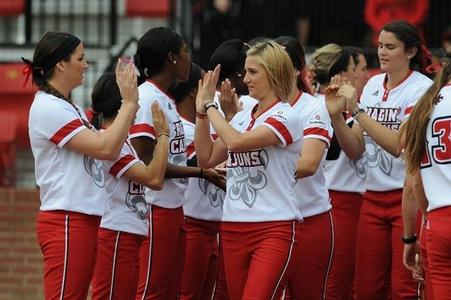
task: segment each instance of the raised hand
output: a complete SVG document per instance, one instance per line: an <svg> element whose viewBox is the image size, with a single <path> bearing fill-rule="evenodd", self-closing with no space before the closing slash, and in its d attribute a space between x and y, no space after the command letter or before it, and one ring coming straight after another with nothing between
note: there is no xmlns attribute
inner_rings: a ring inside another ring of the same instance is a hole
<svg viewBox="0 0 451 300"><path fill-rule="evenodd" d="M340 96L344 98L346 102L345 107L347 111L351 112L355 111L359 109L357 101L357 91L353 86L348 83L344 83L340 88L336 96Z"/></svg>
<svg viewBox="0 0 451 300"><path fill-rule="evenodd" d="M169 138L169 127L164 114L158 102L154 101L151 106L151 111L153 119L153 123L155 131L155 136L157 137L162 134L167 135L168 135Z"/></svg>
<svg viewBox="0 0 451 300"><path fill-rule="evenodd" d="M212 101L214 99L215 93L220 71L220 64L212 71L208 71L204 76L203 80L199 80L198 87L198 92L196 98L196 111L199 113L205 114L204 107L205 104Z"/></svg>
<svg viewBox="0 0 451 300"><path fill-rule="evenodd" d="M232 88L231 82L227 79L221 83L221 90L220 105L223 112L227 121L230 121L233 117L240 109L240 105L239 101L238 96L236 93L235 88Z"/></svg>
<svg viewBox="0 0 451 300"><path fill-rule="evenodd" d="M343 96L337 95L340 89L343 84L343 81L340 75L336 75L331 78L330 84L328 86L325 90L326 105L330 116L336 116L342 113L346 108L346 102Z"/></svg>
<svg viewBox="0 0 451 300"><path fill-rule="evenodd" d="M118 85L120 93L124 102L128 102L130 103L137 104L138 100L137 76L135 72L135 68L132 60L124 68L120 65L122 64L119 58L116 68L115 72L116 76L116 81Z"/></svg>

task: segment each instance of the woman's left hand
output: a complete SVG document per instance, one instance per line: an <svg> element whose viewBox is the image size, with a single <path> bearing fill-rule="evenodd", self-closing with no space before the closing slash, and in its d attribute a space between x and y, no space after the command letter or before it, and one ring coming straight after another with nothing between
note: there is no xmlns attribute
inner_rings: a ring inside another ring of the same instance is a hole
<svg viewBox="0 0 451 300"><path fill-rule="evenodd" d="M208 169L204 169L203 171L203 175L204 179L225 191L226 189L226 177L223 175L222 175L216 170L212 168Z"/></svg>
<svg viewBox="0 0 451 300"><path fill-rule="evenodd" d="M199 80L198 87L198 92L196 98L196 110L198 113L205 114L204 105L209 102L213 101L219 76L220 70L220 65L217 65L214 71L208 71L204 76L203 80Z"/></svg>

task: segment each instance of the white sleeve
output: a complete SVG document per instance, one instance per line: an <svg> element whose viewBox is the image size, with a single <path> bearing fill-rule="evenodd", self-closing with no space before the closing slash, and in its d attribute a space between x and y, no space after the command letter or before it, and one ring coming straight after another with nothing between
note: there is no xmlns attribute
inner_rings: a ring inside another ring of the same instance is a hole
<svg viewBox="0 0 451 300"><path fill-rule="evenodd" d="M153 120L151 110L151 105L153 101L150 98L152 97L149 95L143 95L143 90L145 89L140 89L140 94L139 107L134 124L130 127L130 138L145 136L155 140L155 132L153 124ZM160 106L162 105L160 102Z"/></svg>
<svg viewBox="0 0 451 300"><path fill-rule="evenodd" d="M328 113L326 107L322 103L318 103L315 108L311 110L304 120L303 129L304 139L319 139L325 142L329 148L330 142L332 138L333 133L331 125L331 121Z"/></svg>
<svg viewBox="0 0 451 300"><path fill-rule="evenodd" d="M138 163L141 163L139 159L135 157L133 153L130 149L128 145L125 143L124 144L119 155L119 159L115 161L104 161L108 170L111 175L117 178L119 178L130 168L134 165Z"/></svg>
<svg viewBox="0 0 451 300"><path fill-rule="evenodd" d="M302 122L300 118L293 112L286 110L280 110L271 114L270 114L262 124L264 126L266 126L274 132L277 136L281 142L284 147L285 147L298 140L302 138Z"/></svg>

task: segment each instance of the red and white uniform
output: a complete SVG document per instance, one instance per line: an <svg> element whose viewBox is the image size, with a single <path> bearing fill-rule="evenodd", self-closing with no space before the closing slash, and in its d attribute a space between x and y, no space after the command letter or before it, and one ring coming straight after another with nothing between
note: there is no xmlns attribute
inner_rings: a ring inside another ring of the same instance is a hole
<svg viewBox="0 0 451 300"><path fill-rule="evenodd" d="M328 191L326 186L323 168L325 158L333 132L329 115L325 103L306 93L301 92L296 100L292 105L295 111L302 120L304 141L308 139L317 139L323 141L327 146L319 166L314 175L302 179L298 179L294 187L297 197L297 206L304 218L304 222L297 224L299 245L295 254L293 272L288 282L288 293L292 299L321 299L324 294L333 253L333 225ZM314 256L314 261L310 258Z"/></svg>
<svg viewBox="0 0 451 300"><path fill-rule="evenodd" d="M432 287L432 291L435 299L451 299L451 277L448 272L451 266L451 258L449 254L451 250L450 244L451 238L449 221L451 216L451 200L450 196L451 190L451 142L450 138L451 134L451 85L449 84L443 87L435 101L436 103L426 130L426 135L425 152L421 164L421 175L426 196L429 202L428 209L428 219L426 227L427 235L427 241L426 245L427 251L428 267L430 274L430 280Z"/></svg>
<svg viewBox="0 0 451 300"><path fill-rule="evenodd" d="M105 168L109 173L106 177L106 187L111 203L111 208L102 218L99 231L97 259L92 285L92 299L134 299L138 277L138 259L140 246L148 234L149 205L145 199L145 186L123 177L124 173L136 164L142 164L129 141L125 141L118 160L114 161L104 161Z"/></svg>
<svg viewBox="0 0 451 300"><path fill-rule="evenodd" d="M167 178L161 191L146 190L146 200L151 203L149 230L149 238L143 244L140 255L140 273L136 299L143 299L152 298L158 295L166 299L172 299L177 292L183 263L184 252L183 211L184 194L188 185L188 180L184 178ZM130 131L130 139L138 137L147 137L153 140L156 139L151 112L151 106L154 101L158 102L165 115L166 119L169 124L169 149L168 162L173 165L186 166L186 158L184 129L173 99L168 95L152 81L148 80L139 86L139 108L135 122ZM172 274L166 270L173 270Z"/></svg>
<svg viewBox="0 0 451 300"><path fill-rule="evenodd" d="M356 268L356 297L364 299L384 299L390 289L393 299L411 298L416 296L416 283L402 262L403 245L399 238L403 232L403 227L401 210L402 190L405 174L404 165L401 158L396 158L385 151L368 136L364 134L368 166L366 182L366 190L362 205L358 229ZM398 85L390 90L386 88L387 74L377 75L371 78L363 90L360 103L370 117L392 130L399 130L401 125L409 116L417 100L424 94L431 84L431 80L416 71L412 71ZM393 257L392 261L386 260L387 256ZM391 275L391 282L385 281Z"/></svg>
<svg viewBox="0 0 451 300"><path fill-rule="evenodd" d="M88 120L82 111L78 106L78 111L66 101L44 92L37 92L29 113L29 133L32 151L35 158L35 171L36 181L40 189L41 205L37 223L38 240L44 257L44 281L46 298L60 298L71 297L86 298L94 267L97 238L97 231L101 216L107 209L107 194L104 189L105 181L105 176L102 162L66 148L66 143L79 133L87 128L81 119Z"/></svg>
<svg viewBox="0 0 451 300"><path fill-rule="evenodd" d="M354 276L357 232L360 210L365 189L366 166L367 167L365 154L359 160L351 160L341 148L335 150L334 147L341 147L334 138L329 149L329 153L339 150L338 157L327 157L324 166L324 173L331 203L334 229L334 258L331 266L327 283L327 291L326 298L331 300L352 299L352 288L354 281ZM347 116L346 123L351 128L354 121L352 117ZM319 94L315 95L320 101L325 101L324 95Z"/></svg>
<svg viewBox="0 0 451 300"><path fill-rule="evenodd" d="M297 246L296 223L303 218L296 206L297 199L293 188L295 181L294 175L302 144L302 122L288 103L278 101L254 119L254 109L248 109L237 113L230 123L239 132L249 131L259 126L265 126L275 133L280 140L279 144L260 149L242 152L229 152L227 163L227 192L224 204L222 231L222 237L227 285L230 299L271 299L276 296L278 288L285 285L287 272L292 262L292 258Z"/></svg>
<svg viewBox="0 0 451 300"><path fill-rule="evenodd" d="M184 215L187 216L198 219L212 221L220 221L222 217L222 209L225 196L225 192L218 187L201 178L190 178L188 188L185 194ZM195 124L188 121L182 118L182 122L185 130L185 139L187 146L186 150L188 159L195 157L196 153L194 147L194 138Z"/></svg>
<svg viewBox="0 0 451 300"><path fill-rule="evenodd" d="M139 86L139 102L140 108L137 113L135 123L131 128L130 133L130 139L137 137L148 137L152 139L156 139L150 107L154 101L157 101L162 109L169 124L169 151L168 162L173 165L186 166L185 138L183 125L173 100L167 95L153 82L149 80ZM164 181L164 188L160 191L153 191L149 189L146 192L146 198L151 204L166 208L177 208L183 205L184 194L188 185L188 180L184 178L171 178Z"/></svg>
<svg viewBox="0 0 451 300"><path fill-rule="evenodd" d="M329 115L325 103L306 93L302 93L296 102L292 104L293 108L301 118L303 122L303 136L304 140L309 139L318 139L324 142L329 147L333 132ZM297 206L304 218L320 214L329 211L331 207L323 168L325 160L325 153L317 170L314 175L297 180L294 188L297 196Z"/></svg>
<svg viewBox="0 0 451 300"><path fill-rule="evenodd" d="M238 112L232 120L231 125L240 132L248 131L261 125L269 128L280 138L280 144L262 149L257 149L246 152L233 152L229 151L227 165L227 194L224 202L223 221L240 222L254 222L280 220L301 220L302 216L296 208L297 199L293 189L295 180L294 175L296 168L296 162L301 150L302 140L302 124L288 103L278 102L254 120L251 109ZM281 195L285 196L278 201L274 202Z"/></svg>
<svg viewBox="0 0 451 300"><path fill-rule="evenodd" d="M412 71L399 85L389 90L386 87L386 73L373 76L364 87L361 98L360 106L365 109L367 115L388 128L397 131L401 125L408 117L412 111L415 104L431 85L431 80L417 71ZM387 191L396 189L400 189L403 187L405 172L402 158L396 158L391 155L374 142L369 136L364 133L366 153L368 164L366 183L366 190L375 191Z"/></svg>
<svg viewBox="0 0 451 300"><path fill-rule="evenodd" d="M248 95L242 95L239 99L240 102L243 108L243 110L251 109L259 102L256 99Z"/></svg>
<svg viewBox="0 0 451 300"><path fill-rule="evenodd" d="M215 285L219 267L220 267L218 237L222 215L222 208L225 196L225 192L218 187L214 185L202 178L190 178L188 188L185 194L184 213L185 217L186 245L185 258L180 291L180 299L212 299L217 290ZM187 156L189 160L196 156L194 145L195 124L183 118L182 117L185 133L185 138L187 146ZM212 134L213 138L217 135Z"/></svg>

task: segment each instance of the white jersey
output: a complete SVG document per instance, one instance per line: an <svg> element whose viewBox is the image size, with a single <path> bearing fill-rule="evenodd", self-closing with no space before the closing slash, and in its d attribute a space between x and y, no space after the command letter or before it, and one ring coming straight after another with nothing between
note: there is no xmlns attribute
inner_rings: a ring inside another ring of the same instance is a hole
<svg viewBox="0 0 451 300"><path fill-rule="evenodd" d="M436 103L426 130L426 137L425 152L421 164L421 175L426 196L429 202L427 210L428 212L439 208L451 205L451 199L449 196L451 192L451 142L450 138L451 134L451 85L446 85L441 90L438 97L436 99Z"/></svg>
<svg viewBox="0 0 451 300"><path fill-rule="evenodd" d="M244 152L233 152L229 151L227 163L227 192L223 210L223 221L249 222L276 221L302 219L301 215L295 204L297 200L294 190L296 163L302 147L302 122L288 103L283 103L279 101L255 119L253 117L253 108L238 112L230 123L238 132L245 132L261 126L266 126L275 133L280 140L279 144L260 149L256 149Z"/></svg>
<svg viewBox="0 0 451 300"><path fill-rule="evenodd" d="M183 207L184 211L184 215L198 219L213 221L220 221L222 217L222 210L225 197L225 192L218 187L201 178L190 178L188 188L185 194L185 202ZM194 145L195 124L192 123L182 118L185 132L185 136L187 147L187 154L189 160L196 156Z"/></svg>
<svg viewBox="0 0 451 300"><path fill-rule="evenodd" d="M318 139L325 142L328 148L333 132L331 122L325 103L306 93L300 93L299 98L291 105L302 120L303 128L303 139ZM319 166L314 175L297 180L294 188L297 196L297 206L302 213L303 218L317 215L329 211L331 208L328 191L326 185L323 167L327 150L326 150L322 158Z"/></svg>
<svg viewBox="0 0 451 300"><path fill-rule="evenodd" d="M243 110L252 109L258 102L258 100L248 95L242 95L239 99L240 102L243 108Z"/></svg>
<svg viewBox="0 0 451 300"><path fill-rule="evenodd" d="M326 185L329 190L347 192L356 192L361 193L365 192L365 183L367 164L365 155L363 154L361 158L356 160L351 160L340 148L340 152L338 158L332 159L326 159L324 166L324 172L326 180ZM351 115L346 117L346 124L351 127L354 121ZM325 102L325 98L323 94L315 94L315 97ZM331 147L334 147L333 142Z"/></svg>
<svg viewBox="0 0 451 300"><path fill-rule="evenodd" d="M147 81L139 86L139 109L136 116L135 124L131 126L130 135L130 139L143 136L155 139L155 133L151 111L151 106L154 101L158 102L165 115L166 119L169 124L169 150L168 163L179 166L186 166L185 140L184 129L173 99L166 95L154 82ZM152 204L160 207L169 208L177 208L183 205L184 194L188 185L188 178L169 178L164 180L164 188L160 191L146 190L146 199Z"/></svg>
<svg viewBox="0 0 451 300"><path fill-rule="evenodd" d="M106 177L106 183L105 187L109 195L111 206L109 210L102 218L100 227L112 230L126 232L146 236L148 235L148 229L149 205L145 199L145 187L140 184L123 177L124 173L136 164L142 164L129 141L126 141L123 146L118 160L114 161L104 161L105 169L109 173Z"/></svg>
<svg viewBox="0 0 451 300"><path fill-rule="evenodd" d="M400 126L409 116L415 104L430 86L432 82L430 79L418 72L412 71L399 85L389 90L385 86L386 78L386 74L380 74L371 78L365 86L362 93L360 104L369 116L381 124L393 130L399 130ZM397 189L401 189L403 186L405 173L404 164L401 158L396 158L383 149L364 132L364 136L368 166L366 182L366 189L372 191L387 191Z"/></svg>
<svg viewBox="0 0 451 300"><path fill-rule="evenodd" d="M37 185L40 187L41 211L58 210L64 210L99 216L103 215L107 209L108 203L105 188L105 176L102 162L64 147L66 143L83 130L87 129L82 120L87 118L81 109L77 107L79 112L70 104L64 100L39 90L35 96L29 115L29 133L32 151L35 158L35 173Z"/></svg>

